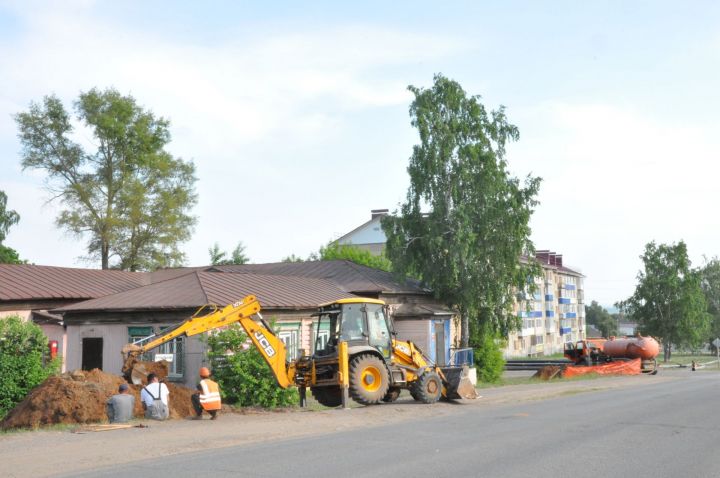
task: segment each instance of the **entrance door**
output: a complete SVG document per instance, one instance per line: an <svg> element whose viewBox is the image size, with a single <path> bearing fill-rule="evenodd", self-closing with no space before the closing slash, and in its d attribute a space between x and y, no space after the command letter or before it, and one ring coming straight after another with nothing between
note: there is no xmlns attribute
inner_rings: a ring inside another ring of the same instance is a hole
<svg viewBox="0 0 720 478"><path fill-rule="evenodd" d="M436 361L437 365L442 366L446 366L446 354L445 337L444 322L435 322L434 325L436 353Z"/></svg>
<svg viewBox="0 0 720 478"><path fill-rule="evenodd" d="M103 338L83 338L82 343L82 370L102 369L103 361Z"/></svg>

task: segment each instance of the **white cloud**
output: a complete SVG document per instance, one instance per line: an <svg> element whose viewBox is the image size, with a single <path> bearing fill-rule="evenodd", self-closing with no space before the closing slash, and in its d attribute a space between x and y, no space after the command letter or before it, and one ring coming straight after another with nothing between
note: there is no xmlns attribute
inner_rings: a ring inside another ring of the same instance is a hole
<svg viewBox="0 0 720 478"><path fill-rule="evenodd" d="M194 238L186 247L193 264L207 260L206 248L217 240L231 248L239 240L244 240L253 260L270 261L293 252L304 255L358 219L346 218L350 189L344 180L332 180L328 169L352 171L359 182L367 180L359 192L362 199L360 220L364 220L368 208L394 203L398 193L380 189L388 180L371 178L375 171L349 166L348 158L362 159L362 150L347 151L337 145L358 135L349 119L366 111L392 107L405 109L410 99L406 76L381 74L386 67L413 66L462 51L466 47L450 37L357 24L273 33L228 32L225 40L209 45L115 23L94 14L92 2L79 2L72 5L15 3L22 27L19 35L0 45L0 144L15 144L16 127L11 116L48 93L55 93L69 106L80 91L111 86L134 96L141 104L172 120L173 143L169 147L174 154L197 161L200 199L196 212L200 219ZM31 259L42 264L68 264L79 254L64 247L42 247L42 241L28 240L28 235L47 238L61 236L52 224L53 214L39 208L39 199L23 203L22 221L9 238L10 243L37 252ZM15 194L43 196L35 172L21 180L16 173L3 177L5 187ZM17 170L19 146L0 158L1 167ZM277 228L280 223L289 231L307 231L291 237ZM342 217L346 223L328 223L328 217Z"/></svg>
<svg viewBox="0 0 720 478"><path fill-rule="evenodd" d="M540 196L541 203L533 219L535 244L540 248L554 248L565 255L565 262L578 265L587 276L586 297L608 304L627 297L632 293L644 245L653 240L664 243L686 240L695 266L700 264L702 254L711 256L720 254L720 248L714 238L720 235L720 222L716 218L715 184L720 168L716 160L720 145L720 139L714 134L719 124L681 124L659 120L631 107L605 104L579 104L558 101L545 103L525 112L522 142L513 148L511 161L515 171L531 171L544 178ZM624 296L617 297L617 290L623 290Z"/></svg>

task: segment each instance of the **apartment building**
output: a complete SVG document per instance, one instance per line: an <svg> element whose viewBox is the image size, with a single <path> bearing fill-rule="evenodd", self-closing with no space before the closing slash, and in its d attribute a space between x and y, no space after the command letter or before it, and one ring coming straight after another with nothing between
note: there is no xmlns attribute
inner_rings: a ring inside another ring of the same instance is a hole
<svg viewBox="0 0 720 478"><path fill-rule="evenodd" d="M563 264L563 256L549 250L537 250L535 258L543 267L543 276L536 278L534 292L520 292L514 310L522 320L521 330L509 334L506 347L503 352L506 358L550 355L563 352L564 342L572 342L585 338L585 317L583 291L583 275L578 271ZM380 223L381 218L389 213L387 209L376 209L371 211L370 220L337 239L335 243L352 245L379 255L384 248L386 239Z"/></svg>
<svg viewBox="0 0 720 478"><path fill-rule="evenodd" d="M518 294L514 310L522 321L521 329L509 334L507 346L503 351L506 358L552 355L563 351L564 343L585 339L585 323L583 275L578 271L563 265L563 255L547 250L538 250L535 257L542 267L543 275L534 279L534 287Z"/></svg>

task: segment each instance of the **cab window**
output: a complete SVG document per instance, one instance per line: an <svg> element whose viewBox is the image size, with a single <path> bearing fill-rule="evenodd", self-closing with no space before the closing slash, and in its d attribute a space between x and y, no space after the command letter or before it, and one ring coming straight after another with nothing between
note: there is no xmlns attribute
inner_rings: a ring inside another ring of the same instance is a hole
<svg viewBox="0 0 720 478"><path fill-rule="evenodd" d="M389 356L391 341L390 331L388 325L385 315L383 306L379 304L366 304L366 309L368 321L369 337L369 345L376 348L385 356Z"/></svg>
<svg viewBox="0 0 720 478"><path fill-rule="evenodd" d="M362 312L362 304L345 304L342 309L341 322L341 339L347 341L363 339L367 334Z"/></svg>
<svg viewBox="0 0 720 478"><path fill-rule="evenodd" d="M337 331L337 322L338 312L334 313L328 313L322 314L318 317L316 337L314 347L314 352L329 352L336 345Z"/></svg>

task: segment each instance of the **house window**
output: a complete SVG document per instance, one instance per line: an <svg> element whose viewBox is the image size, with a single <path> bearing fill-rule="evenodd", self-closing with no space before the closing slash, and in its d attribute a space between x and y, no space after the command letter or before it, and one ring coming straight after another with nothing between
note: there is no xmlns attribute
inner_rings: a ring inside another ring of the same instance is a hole
<svg viewBox="0 0 720 478"><path fill-rule="evenodd" d="M291 360L297 359L299 354L299 329L293 329L283 330L281 329L278 333L278 338L284 343L287 353L287 358Z"/></svg>
<svg viewBox="0 0 720 478"><path fill-rule="evenodd" d="M328 341L330 335L329 330L318 330L317 337L315 343L315 350L324 350L327 346Z"/></svg>
<svg viewBox="0 0 720 478"><path fill-rule="evenodd" d="M172 355L172 361L169 362L168 367L168 378L175 379L183 378L184 374L184 353L185 337L178 337L158 347L155 354L161 354Z"/></svg>
<svg viewBox="0 0 720 478"><path fill-rule="evenodd" d="M142 361L155 361L158 354L164 354L171 355L168 365L168 378L173 379L179 379L183 378L184 372L184 337L178 337L170 341L157 347L157 348L145 353L137 358ZM148 340L154 333L153 328L149 326L145 327L128 327L129 343L139 343L140 346L148 342ZM164 330L169 327L160 327L160 333Z"/></svg>
<svg viewBox="0 0 720 478"><path fill-rule="evenodd" d="M138 343L139 346L147 342L147 338L152 335L153 335L153 331L152 327L128 327L128 343ZM145 353L139 356L138 355L138 360L145 361L152 361L151 353Z"/></svg>

